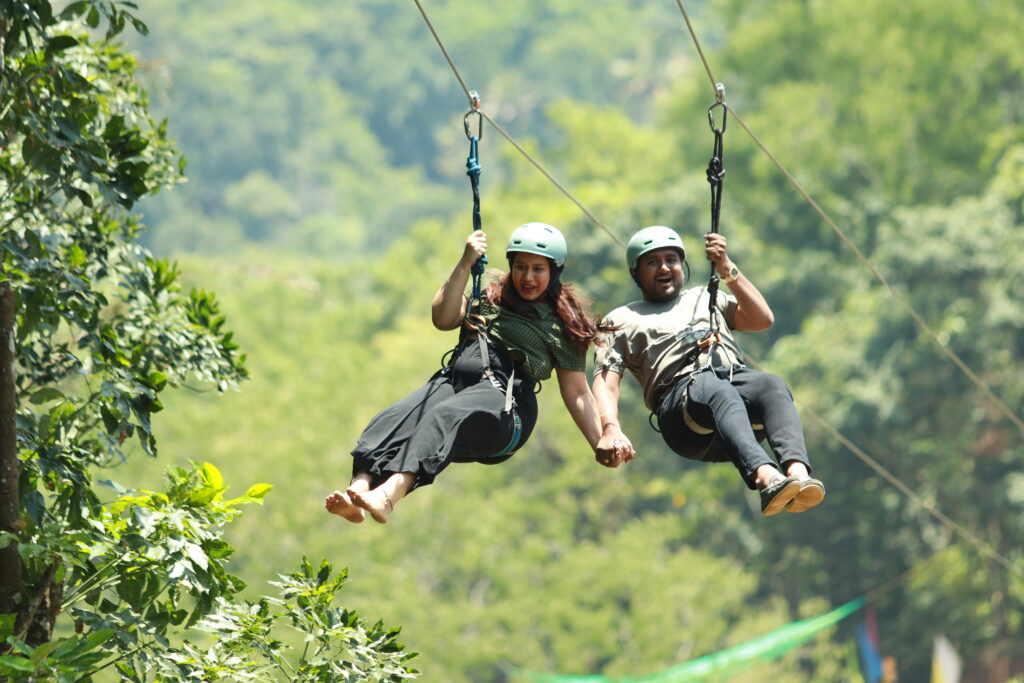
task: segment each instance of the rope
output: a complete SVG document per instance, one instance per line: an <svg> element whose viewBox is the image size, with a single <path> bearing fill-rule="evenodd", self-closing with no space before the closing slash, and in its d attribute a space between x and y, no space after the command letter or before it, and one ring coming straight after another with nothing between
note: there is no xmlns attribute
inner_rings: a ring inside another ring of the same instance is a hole
<svg viewBox="0 0 1024 683"><path fill-rule="evenodd" d="M467 170L467 175L470 179L473 202L473 208L472 215L474 232L482 230L482 221L480 211L479 179L482 168L478 160L478 149L479 137L469 135L470 149L466 164ZM472 277L472 299L475 306L479 306L482 295L482 280L488 260L485 253L479 257L471 269ZM468 134L470 130L467 123L466 128ZM467 113L467 117L471 114Z"/></svg>
<svg viewBox="0 0 1024 683"><path fill-rule="evenodd" d="M625 248L625 243L591 212L566 188L531 155L507 132L487 114L481 111L481 115L500 134L536 168L559 190L583 212L591 221L603 230L614 241L621 247Z"/></svg>
<svg viewBox="0 0 1024 683"><path fill-rule="evenodd" d="M541 164L531 155L503 128L479 107L479 99L474 97L474 93L470 91L453 61L419 0L414 1L441 51L465 94L473 111L477 113L491 125L500 134L530 163L536 168L565 196L571 201L595 224L599 227L615 242L621 247L625 247L623 240L615 234L589 210Z"/></svg>
<svg viewBox="0 0 1024 683"><path fill-rule="evenodd" d="M700 43L690 21L689 17L681 0L677 0L677 4L681 12L707 74L710 81L713 87L718 83L713 75L708 62L705 56Z"/></svg>
<svg viewBox="0 0 1024 683"><path fill-rule="evenodd" d="M794 402L816 423L858 458L894 487L931 515L941 524L984 554L1019 576L1024 576L1024 569L1015 565L993 547L937 509L934 504L917 493L881 464L827 422L813 409L794 398ZM761 364L747 352L746 357L756 368Z"/></svg>
<svg viewBox="0 0 1024 683"><path fill-rule="evenodd" d="M727 123L728 108L724 101L724 86L718 91L719 99L707 110L710 127L714 135L713 153L706 170L706 176L711 189L710 198L711 234L718 234L725 173L724 160L724 145L723 138ZM716 265L712 263L707 287L709 298L709 320L711 324L708 340L717 339L720 324L717 306L717 297L720 279L716 271ZM714 110L718 107L722 107L722 122L721 129L715 125Z"/></svg>
<svg viewBox="0 0 1024 683"><path fill-rule="evenodd" d="M905 495L918 504L942 524L964 540L975 546L982 554L986 555L1017 575L1024 577L1024 571L986 542L938 510L932 502L926 500L905 484L883 466L825 421L813 409L801 404L802 409L820 426L872 469Z"/></svg>
<svg viewBox="0 0 1024 683"><path fill-rule="evenodd" d="M847 235L835 223L746 124L734 108L729 107L733 116L754 142L768 157L794 188L826 223L857 258L884 287L903 309L939 348L993 403L1024 435L1024 421L1002 401L982 379L948 346L905 299L864 255ZM704 64L713 86L717 85L712 76L699 41L693 29L681 0L677 1L697 50Z"/></svg>
<svg viewBox="0 0 1024 683"><path fill-rule="evenodd" d="M443 54L468 100L472 108L473 105L473 98L470 91L454 63L434 27L422 5L419 0L414 1L422 16L428 28L432 34L440 49Z"/></svg>

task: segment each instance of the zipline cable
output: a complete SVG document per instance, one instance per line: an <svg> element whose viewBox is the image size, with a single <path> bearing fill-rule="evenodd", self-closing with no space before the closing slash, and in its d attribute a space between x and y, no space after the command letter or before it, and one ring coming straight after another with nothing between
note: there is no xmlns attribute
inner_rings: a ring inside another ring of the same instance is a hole
<svg viewBox="0 0 1024 683"><path fill-rule="evenodd" d="M980 389L984 392L1000 411L1024 433L1024 420L1008 407L976 373L952 350L924 320L911 305L864 255L848 236L836 224L749 127L735 109L730 106L730 110L734 118L789 182L863 264L947 357ZM681 0L676 0L713 87L717 90L717 86L698 39Z"/></svg>
<svg viewBox="0 0 1024 683"><path fill-rule="evenodd" d="M594 223L608 234L610 238L623 248L626 246L623 240L615 234L589 210L566 188L496 122L488 116L485 112L481 112L484 118L537 169L558 189L571 201Z"/></svg>
<svg viewBox="0 0 1024 683"><path fill-rule="evenodd" d="M931 515L942 525L992 559L1019 576L1024 576L1024 568L1014 564L991 545L937 509L934 504L916 492L885 467L876 459L872 457L840 432L809 406L794 397L794 401L813 421L880 476ZM760 369L761 363L748 352L744 354L755 368Z"/></svg>
<svg viewBox="0 0 1024 683"><path fill-rule="evenodd" d="M984 555L986 555L1017 575L1024 577L1024 569L1014 564L991 545L973 534L967 529L938 510L932 502L926 500L905 484L883 466L825 421L812 409L801 403L801 408L822 428L881 476L905 495L919 505L941 523L960 537L974 546Z"/></svg>
<svg viewBox="0 0 1024 683"><path fill-rule="evenodd" d="M693 40L700 58L713 88L717 88L718 81L714 77L708 62L705 56L700 43L693 28L689 17L681 0L676 0L690 34Z"/></svg>
<svg viewBox="0 0 1024 683"><path fill-rule="evenodd" d="M813 410L804 406L809 415L825 430L895 487L935 517L938 521L1013 572L1018 574L1022 571L1011 563L1007 558L935 508L861 449L818 416ZM622 240L615 235L560 183L509 134L482 109L475 107L475 111L509 142L591 220L600 227L620 246L625 246ZM463 88L472 108L474 100L419 1L414 0L450 66ZM777 163L780 169L812 204L855 253L865 260L859 250L845 236L841 231L791 177L781 165ZM731 106L729 110L744 129L774 161L774 156L764 147ZM703 61L704 56L696 37L690 30ZM690 23L680 0L677 0L689 27ZM988 394L1002 407L1002 403L987 389ZM705 66L709 75L718 90L705 59ZM927 328L923 321L914 313L914 318ZM1024 422L1020 425L1024 431ZM969 376L973 375L967 368ZM942 345L935 337L936 342Z"/></svg>
<svg viewBox="0 0 1024 683"><path fill-rule="evenodd" d="M508 132L479 107L479 97L474 97L475 93L469 90L465 82L424 8L419 0L414 1L426 24L467 98L472 109L491 125L502 136L531 164L538 170L560 191L572 202L594 223L604 231L621 247L625 247L624 241L614 233L588 209L536 159L523 148Z"/></svg>
<svg viewBox="0 0 1024 683"><path fill-rule="evenodd" d="M441 51L448 63L472 108L474 104L474 99L470 91L450 56L419 0L414 0L428 28L432 34Z"/></svg>

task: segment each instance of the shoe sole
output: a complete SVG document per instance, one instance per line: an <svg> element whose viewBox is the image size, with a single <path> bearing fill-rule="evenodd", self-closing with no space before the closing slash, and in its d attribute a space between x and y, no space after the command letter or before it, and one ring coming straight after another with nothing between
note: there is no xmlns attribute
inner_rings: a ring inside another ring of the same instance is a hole
<svg viewBox="0 0 1024 683"><path fill-rule="evenodd" d="M793 481L778 492L767 508L762 511L763 516L773 516L783 511L795 498L801 490L801 484L797 481Z"/></svg>
<svg viewBox="0 0 1024 683"><path fill-rule="evenodd" d="M821 503L825 495L825 490L823 484L816 480L809 480L801 483L800 489L790 505L785 509L789 512L796 513L801 513Z"/></svg>

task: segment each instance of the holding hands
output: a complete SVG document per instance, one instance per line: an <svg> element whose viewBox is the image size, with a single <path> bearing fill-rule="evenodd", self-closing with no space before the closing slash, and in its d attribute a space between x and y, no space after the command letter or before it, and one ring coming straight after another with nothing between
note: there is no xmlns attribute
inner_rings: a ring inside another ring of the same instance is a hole
<svg viewBox="0 0 1024 683"><path fill-rule="evenodd" d="M631 461L635 456L635 450L629 439L617 428L610 427L605 429L595 451L595 458L598 463L610 468L616 468L621 464Z"/></svg>

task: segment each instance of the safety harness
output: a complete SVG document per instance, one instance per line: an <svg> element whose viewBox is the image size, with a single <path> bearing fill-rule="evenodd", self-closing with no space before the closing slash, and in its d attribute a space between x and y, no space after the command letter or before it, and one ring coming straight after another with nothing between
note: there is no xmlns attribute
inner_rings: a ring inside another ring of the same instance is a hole
<svg viewBox="0 0 1024 683"><path fill-rule="evenodd" d="M711 233L715 234L719 233L719 221L725 173L723 137L726 129L728 108L725 102L725 86L719 82L716 86L716 101L708 110L709 125L714 135L713 152L706 171L706 176L711 188ZM709 319L711 328L707 336L697 343L697 353L708 350L708 362L706 369L712 368L714 346L721 344L720 325L720 314L716 306L719 281L714 262L712 263L707 288L709 299ZM715 110L720 106L722 110L721 128L717 127L715 119Z"/></svg>
<svg viewBox="0 0 1024 683"><path fill-rule="evenodd" d="M480 347L483 374L493 386L505 395L503 412L511 415L513 423L513 433L508 443L502 451L490 457L497 458L510 455L517 450L522 434L522 420L515 406L513 391L515 372L514 365L504 387L491 367L489 348L492 342L488 333L486 320L478 314L483 296L482 280L488 260L483 254L472 267L472 288L469 311L465 319L459 342L453 352L461 351L465 345L469 332L475 332ZM482 123L483 117L479 110L480 100L477 91L470 91L471 109L464 115L464 129L470 145L466 166L471 185L473 200L473 222L474 232L483 229L480 212L479 179L482 168L479 162L479 142L483 135ZM469 120L474 114L477 118L475 135Z"/></svg>
<svg viewBox="0 0 1024 683"><path fill-rule="evenodd" d="M708 333L684 359L684 366L697 361L703 352L707 350L707 362L691 373L682 400L684 422L689 429L699 435L713 434L716 430L702 425L693 417L688 408L690 388L699 373L714 370L715 347L723 344L720 328L721 324L721 315L716 305L720 279L712 263L707 287L709 312L710 329ZM728 106L725 101L725 86L721 83L716 83L716 100L708 110L709 125L714 136L713 150L706 172L706 176L711 188L711 233L718 234L725 173L723 138L727 123ZM716 126L715 109L722 108L721 127ZM753 422L751 426L754 431L763 431L763 424ZM732 370L737 366L733 365L730 368L730 382L732 377Z"/></svg>

